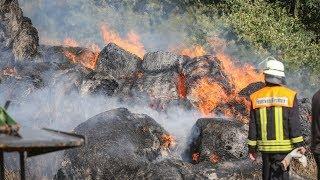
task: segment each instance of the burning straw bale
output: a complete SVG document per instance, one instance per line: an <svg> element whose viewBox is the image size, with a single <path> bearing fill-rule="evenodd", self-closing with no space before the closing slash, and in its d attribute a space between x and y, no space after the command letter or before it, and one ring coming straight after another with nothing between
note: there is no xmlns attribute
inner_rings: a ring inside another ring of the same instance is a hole
<svg viewBox="0 0 320 180"><path fill-rule="evenodd" d="M162 109L171 102L177 100L179 100L179 95L177 89L176 82L179 77L178 73L174 71L169 71L167 72L163 72L155 74L146 74L141 78L137 80L136 89L135 91L148 94L151 100L151 103L156 103L155 107L162 107L159 109Z"/></svg>
<svg viewBox="0 0 320 180"><path fill-rule="evenodd" d="M239 92L238 94L241 96L245 97L248 100L250 100L250 95L259 90L263 88L264 86L265 88L265 83L261 82L254 82L256 83L252 83L250 84Z"/></svg>
<svg viewBox="0 0 320 180"><path fill-rule="evenodd" d="M232 88L232 85L230 84L226 74L222 71L222 69L220 61L215 57L210 55L205 55L207 56L196 57L187 61L183 67L183 71L187 76L187 83L190 89L198 85L197 82L204 77L209 78L213 80L223 87L223 89L227 92L231 92Z"/></svg>

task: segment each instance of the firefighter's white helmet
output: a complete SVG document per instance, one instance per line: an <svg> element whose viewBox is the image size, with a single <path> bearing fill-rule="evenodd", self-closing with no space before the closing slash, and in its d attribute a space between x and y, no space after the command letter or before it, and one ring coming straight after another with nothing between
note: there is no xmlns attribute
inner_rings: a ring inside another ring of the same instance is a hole
<svg viewBox="0 0 320 180"><path fill-rule="evenodd" d="M263 73L269 75L279 77L285 77L284 68L284 67L283 63L279 61L272 57L270 57L266 59L266 62L265 67Z"/></svg>

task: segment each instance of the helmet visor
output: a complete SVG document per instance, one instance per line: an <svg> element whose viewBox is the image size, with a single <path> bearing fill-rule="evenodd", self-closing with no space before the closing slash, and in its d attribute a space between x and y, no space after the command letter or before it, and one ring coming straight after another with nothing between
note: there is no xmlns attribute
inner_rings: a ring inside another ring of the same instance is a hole
<svg viewBox="0 0 320 180"><path fill-rule="evenodd" d="M267 74L265 74L265 79L266 83L276 84L281 85L286 85L286 82L285 77L276 76Z"/></svg>

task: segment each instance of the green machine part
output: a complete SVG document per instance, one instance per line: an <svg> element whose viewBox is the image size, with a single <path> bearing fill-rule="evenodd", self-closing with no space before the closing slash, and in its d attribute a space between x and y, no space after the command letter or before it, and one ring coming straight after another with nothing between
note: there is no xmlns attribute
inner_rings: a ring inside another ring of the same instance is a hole
<svg viewBox="0 0 320 180"><path fill-rule="evenodd" d="M0 126L9 125L15 125L17 124L8 114L1 106L0 109Z"/></svg>

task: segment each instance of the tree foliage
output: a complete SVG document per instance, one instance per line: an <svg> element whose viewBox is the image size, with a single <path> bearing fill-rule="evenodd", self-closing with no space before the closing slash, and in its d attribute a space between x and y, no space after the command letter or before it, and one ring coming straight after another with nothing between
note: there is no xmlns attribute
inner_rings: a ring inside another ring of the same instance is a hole
<svg viewBox="0 0 320 180"><path fill-rule="evenodd" d="M275 56L287 64L291 71L297 71L301 69L309 69L315 75L319 75L320 63L320 49L319 38L320 20L319 15L320 9L319 0L235 0L221 1L192 0L191 5L198 3L198 7L202 9L202 13L214 18L212 19L212 23L216 22L217 15L223 23L223 26L234 34L233 39L239 44L250 46L262 56L271 55Z"/></svg>

